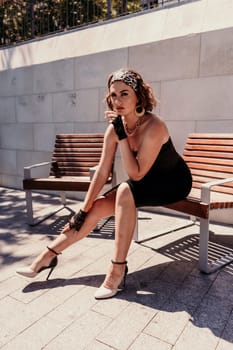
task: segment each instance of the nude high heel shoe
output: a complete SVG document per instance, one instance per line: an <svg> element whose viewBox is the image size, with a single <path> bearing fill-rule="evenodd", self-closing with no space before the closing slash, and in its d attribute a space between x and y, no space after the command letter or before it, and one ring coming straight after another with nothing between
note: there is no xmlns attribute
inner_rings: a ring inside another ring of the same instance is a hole
<svg viewBox="0 0 233 350"><path fill-rule="evenodd" d="M16 270L16 273L25 277L33 278L41 272L47 269L51 269L50 270L47 276L46 280L48 280L55 267L56 267L58 262L57 255L61 254L63 253L58 253L54 250L51 248L47 246L47 249L52 252L56 255L51 261L49 265L50 266L42 266L37 272L33 270L29 267L23 267Z"/></svg>
<svg viewBox="0 0 233 350"><path fill-rule="evenodd" d="M119 292L124 290L126 285L126 277L128 272L127 261L122 262L118 262L111 260L112 264L121 265L125 264L125 270L123 278L117 288L114 288L112 289L104 287L103 285L98 288L94 295L95 299L99 300L103 299L107 299L112 297L116 295Z"/></svg>

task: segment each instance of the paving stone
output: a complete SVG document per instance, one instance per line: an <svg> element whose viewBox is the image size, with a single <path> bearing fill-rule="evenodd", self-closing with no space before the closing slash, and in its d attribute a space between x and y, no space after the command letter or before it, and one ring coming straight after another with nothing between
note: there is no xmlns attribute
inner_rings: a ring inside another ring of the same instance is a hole
<svg viewBox="0 0 233 350"><path fill-rule="evenodd" d="M64 323L68 324L72 321L74 321L79 318L89 310L96 302L96 301L93 296L94 294L94 288L90 287L85 287L75 294L63 302L53 310L49 313L50 318L54 319L54 321L58 319L62 319Z"/></svg>
<svg viewBox="0 0 233 350"><path fill-rule="evenodd" d="M161 339L155 338L153 337L143 333L139 335L139 336L135 341L129 348L129 350L147 350L151 349L162 350L170 350L172 349L172 345L169 344L160 340Z"/></svg>
<svg viewBox="0 0 233 350"><path fill-rule="evenodd" d="M108 325L111 320L105 316L99 314L92 311L87 311L84 315L74 322L58 336L42 349L55 350L62 350L66 349L73 350L82 350L86 348L90 343L94 341L95 337Z"/></svg>
<svg viewBox="0 0 233 350"><path fill-rule="evenodd" d="M123 350L127 349L138 336L154 316L154 311L148 307L133 303L132 303L117 317L98 335L96 339L116 349Z"/></svg>
<svg viewBox="0 0 233 350"><path fill-rule="evenodd" d="M114 349L112 347L102 343L98 341L94 340L91 344L86 347L85 346L85 350L110 350Z"/></svg>
<svg viewBox="0 0 233 350"><path fill-rule="evenodd" d="M3 344L7 342L12 338L23 331L27 328L33 323L37 321L37 315L34 313L22 303L9 297L6 297L0 300L1 317L0 318L0 344Z"/></svg>
<svg viewBox="0 0 233 350"><path fill-rule="evenodd" d="M54 338L60 334L64 329L64 325L57 320L56 322L48 317L44 317L34 323L24 331L19 334L11 341L1 349L8 350L18 349L29 350L34 350L43 349L44 345L50 342Z"/></svg>
<svg viewBox="0 0 233 350"><path fill-rule="evenodd" d="M184 329L190 318L189 312L185 308L185 306L177 305L170 304L170 308L167 307L167 310L159 311L152 321L148 325L144 330L144 333L148 334L172 345L174 345L180 336Z"/></svg>
<svg viewBox="0 0 233 350"><path fill-rule="evenodd" d="M4 298L5 297L15 291L19 288L22 288L24 284L24 281L15 276L12 276L4 281L4 280L0 282L0 299Z"/></svg>
<svg viewBox="0 0 233 350"><path fill-rule="evenodd" d="M104 315L113 319L121 314L126 308L129 304L129 302L128 301L121 298L122 297L117 297L121 294L119 294L116 298L112 298L110 302L109 301L108 299L100 301L93 305L92 310L99 313Z"/></svg>
<svg viewBox="0 0 233 350"><path fill-rule="evenodd" d="M193 316L192 321L190 321L179 339L175 345L174 350L181 350L189 348L193 348L195 345L195 350L199 350L203 349L207 350L211 350L215 349L218 343L218 338L220 338L223 331L227 324L231 310L231 305L228 301L226 297L220 299L209 295L204 298L199 307Z"/></svg>
<svg viewBox="0 0 233 350"><path fill-rule="evenodd" d="M172 350L185 350L190 349L201 350L205 349L206 350L214 350L216 347L218 340L218 338L213 334L209 328L199 328L190 322L181 336L175 345Z"/></svg>
<svg viewBox="0 0 233 350"><path fill-rule="evenodd" d="M231 350L233 347L233 308L227 324L224 330L216 350Z"/></svg>

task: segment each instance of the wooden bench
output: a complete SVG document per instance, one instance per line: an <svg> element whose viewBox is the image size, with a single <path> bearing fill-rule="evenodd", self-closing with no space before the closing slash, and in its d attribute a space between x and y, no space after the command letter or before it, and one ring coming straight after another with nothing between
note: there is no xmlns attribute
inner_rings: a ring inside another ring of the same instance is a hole
<svg viewBox="0 0 233 350"><path fill-rule="evenodd" d="M24 168L23 188L26 193L26 207L28 222L31 226L37 224L53 214L54 212L36 219L34 219L33 211L32 192L34 190L61 191L61 199L62 207L66 206L66 191L78 191L85 192L88 190L94 170L94 168L99 162L103 145L104 135L97 133L95 134L60 134L56 135L55 146L51 161L43 163L31 165ZM40 178L32 177L32 170L36 168L50 165L50 175L44 178ZM107 183L114 185L115 178L112 171Z"/></svg>
<svg viewBox="0 0 233 350"><path fill-rule="evenodd" d="M191 171L193 178L193 186L190 194L187 199L171 204L165 207L200 219L199 256L199 266L200 270L206 273L210 273L227 264L233 260L233 254L230 254L215 261L209 262L208 252L209 234L209 224L211 212L216 211L220 214L223 209L233 209L233 134L189 134L183 154L183 157L187 163ZM139 241L138 232L136 228L134 238L138 243L146 240ZM150 237L145 240L154 238Z"/></svg>

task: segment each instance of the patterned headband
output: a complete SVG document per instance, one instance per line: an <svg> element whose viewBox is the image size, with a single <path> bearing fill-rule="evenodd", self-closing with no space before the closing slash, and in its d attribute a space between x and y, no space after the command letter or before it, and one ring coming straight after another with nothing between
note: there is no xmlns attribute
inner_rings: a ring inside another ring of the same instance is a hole
<svg viewBox="0 0 233 350"><path fill-rule="evenodd" d="M113 82L117 81L121 81L128 85L135 91L137 91L137 76L134 72L126 71L125 71L120 70L114 73L110 82L110 86Z"/></svg>

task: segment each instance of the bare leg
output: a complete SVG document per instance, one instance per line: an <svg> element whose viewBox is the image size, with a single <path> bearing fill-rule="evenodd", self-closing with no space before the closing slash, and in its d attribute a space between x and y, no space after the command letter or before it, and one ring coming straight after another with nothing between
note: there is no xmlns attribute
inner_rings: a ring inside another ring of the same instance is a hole
<svg viewBox="0 0 233 350"><path fill-rule="evenodd" d="M124 262L126 259L130 245L132 239L135 226L136 218L136 209L133 197L130 189L128 183L122 183L118 188L116 197L115 206L115 246L114 250L113 259L116 262ZM117 288L122 280L125 272L126 265L111 264L102 286L108 289L114 291L112 296L116 294ZM101 288L97 292L95 296L101 299ZM103 296L105 292L103 289Z"/></svg>
<svg viewBox="0 0 233 350"><path fill-rule="evenodd" d="M79 231L74 230L76 229L67 230L66 226L59 236L50 244L50 248L59 253L71 245L85 237L95 228L98 222L101 218L110 216L114 215L115 199L116 194L115 195L115 191L106 197L102 197L96 200L93 205L87 216L83 225ZM55 254L46 249L33 261L30 267L32 271L38 271L43 266L48 266Z"/></svg>

